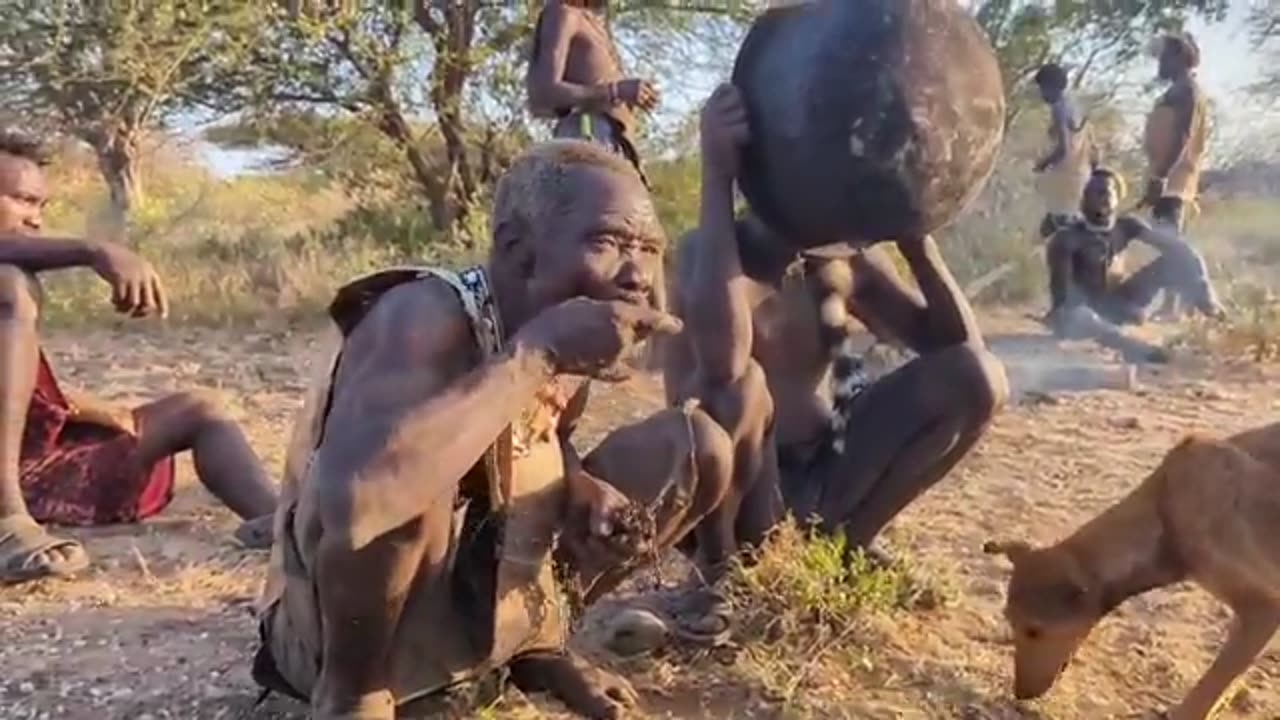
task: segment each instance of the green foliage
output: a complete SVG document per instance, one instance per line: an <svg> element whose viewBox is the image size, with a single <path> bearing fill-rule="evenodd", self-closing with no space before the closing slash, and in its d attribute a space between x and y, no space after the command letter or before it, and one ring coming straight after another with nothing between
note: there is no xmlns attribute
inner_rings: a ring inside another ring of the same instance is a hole
<svg viewBox="0 0 1280 720"><path fill-rule="evenodd" d="M1280 60L1280 7L1273 3L1261 3L1252 10L1248 23L1253 42L1257 49L1264 54L1269 61L1263 73L1263 77L1251 89L1267 103L1273 105L1280 97L1280 72L1275 61Z"/></svg>
<svg viewBox="0 0 1280 720"><path fill-rule="evenodd" d="M123 215L139 195L139 178L135 168L137 148L144 134L191 105L191 98L200 93L211 77L236 73L249 55L244 39L252 25L252 4L230 0L194 4L172 0L150 0L146 2L75 2L67 0L10 0L0 4L0 95L9 113L29 126L65 133L87 142L98 155L99 165L118 211Z"/></svg>
<svg viewBox="0 0 1280 720"><path fill-rule="evenodd" d="M732 571L732 585L737 604L747 617L747 626L767 635L773 634L756 623L787 623L789 633L815 623L840 628L852 624L864 613L886 612L915 606L923 591L905 566L877 567L859 552L852 551L843 536L804 532L791 520L776 529L759 555L749 564L737 564Z"/></svg>

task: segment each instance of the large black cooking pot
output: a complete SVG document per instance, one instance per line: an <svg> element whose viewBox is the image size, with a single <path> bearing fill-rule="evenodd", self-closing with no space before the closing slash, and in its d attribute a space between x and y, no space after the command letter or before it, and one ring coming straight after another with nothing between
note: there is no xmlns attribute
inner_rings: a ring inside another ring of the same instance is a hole
<svg viewBox="0 0 1280 720"><path fill-rule="evenodd" d="M733 79L748 105L753 136L739 183L753 210L768 224L801 248L846 241L858 245L936 230L951 221L979 192L991 172L1003 134L1005 103L1000 72L990 42L969 13L954 0L816 0L766 11L755 22L737 56Z"/></svg>

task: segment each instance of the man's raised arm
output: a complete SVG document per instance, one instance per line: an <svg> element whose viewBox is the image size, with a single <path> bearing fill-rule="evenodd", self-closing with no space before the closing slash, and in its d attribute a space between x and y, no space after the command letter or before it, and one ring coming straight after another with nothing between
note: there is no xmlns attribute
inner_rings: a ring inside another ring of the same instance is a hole
<svg viewBox="0 0 1280 720"><path fill-rule="evenodd" d="M911 287L899 276L888 256L878 247L869 248L853 259L857 279L851 308L855 315L880 335L880 329L902 341L916 352L925 352L965 343L982 344L983 340L973 310L946 265L930 235L898 242L897 246L913 275L919 290Z"/></svg>
<svg viewBox="0 0 1280 720"><path fill-rule="evenodd" d="M736 89L729 85L722 85L713 93L703 110L701 123L703 167L700 225L689 240L697 244L692 254L693 272L683 277L689 281L682 291L688 299L682 304L690 332L690 341L704 380L715 387L729 383L745 375L750 358L752 340L751 311L747 292L748 280L743 273L736 240L733 207L733 182L738 170L740 153L749 135L746 111Z"/></svg>

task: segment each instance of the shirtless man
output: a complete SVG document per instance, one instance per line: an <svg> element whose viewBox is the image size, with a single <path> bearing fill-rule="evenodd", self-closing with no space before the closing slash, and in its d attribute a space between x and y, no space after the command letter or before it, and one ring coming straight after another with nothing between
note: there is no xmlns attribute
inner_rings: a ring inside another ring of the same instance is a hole
<svg viewBox="0 0 1280 720"><path fill-rule="evenodd" d="M1065 70L1057 63L1048 63L1040 68L1034 78L1042 98L1050 110L1049 138L1052 146L1049 152L1036 163L1034 170L1038 176L1037 183L1046 205L1046 213L1040 227L1041 238L1049 238L1058 227L1066 225L1076 216L1081 192L1097 159L1090 126L1067 92L1068 78Z"/></svg>
<svg viewBox="0 0 1280 720"><path fill-rule="evenodd" d="M505 667L524 690L548 690L584 716L615 718L632 695L625 681L592 667L566 651L560 590L580 591L587 603L620 581L635 564L686 534L728 491L732 459L728 435L709 417L693 407L668 410L611 434L581 462L569 439L586 402L587 378L619 378L622 357L646 335L679 331L680 321L652 307L653 287L660 282L665 239L639 174L623 159L588 141L556 140L529 150L501 181L495 198L493 248L488 266L458 273L409 268L381 272L342 288L329 311L344 337L300 418L286 469L261 628L263 640L253 675L265 686L310 702L314 718L392 719L399 707Z"/></svg>
<svg viewBox="0 0 1280 720"><path fill-rule="evenodd" d="M1138 217L1127 215L1117 217L1116 207L1123 195L1123 183L1119 176L1104 168L1094 171L1082 194L1080 218L1057 231L1048 243L1047 258L1050 281L1051 307L1047 320L1059 335L1070 337L1091 337L1138 360L1162 361L1167 354L1161 349L1123 334L1116 325L1144 323L1153 300L1162 289L1190 298L1199 312L1219 318L1223 313L1208 278L1203 259L1167 225L1150 226ZM1127 278L1121 274L1118 257L1135 239L1159 251L1160 256Z"/></svg>
<svg viewBox="0 0 1280 720"><path fill-rule="evenodd" d="M192 449L197 473L207 488L243 519L259 519L241 527L240 538L253 544L269 545L267 520L274 508L274 491L259 461L236 425L212 400L192 393L178 393L131 410L118 410L84 397L71 398L61 391L42 351L38 326L43 291L37 276L46 272L81 267L92 269L109 285L115 310L131 316L165 315L168 305L158 276L147 262L124 247L86 239L41 237L42 212L48 198L43 170L46 160L39 142L18 133L0 130L0 582L16 582L51 576L68 576L88 567L88 556L78 541L52 536L38 523L86 525L137 521L161 510L173 496L173 454Z"/></svg>
<svg viewBox="0 0 1280 720"><path fill-rule="evenodd" d="M1198 194L1202 162L1207 145L1209 126L1207 99L1196 78L1195 71L1201 61L1198 46L1189 34L1165 36L1158 41L1158 78L1170 85L1157 101L1147 119L1145 143L1149 166L1149 180L1141 206L1151 207L1154 221L1170 225L1179 232L1183 230L1188 206L1194 204Z"/></svg>
<svg viewBox="0 0 1280 720"><path fill-rule="evenodd" d="M680 247L675 306L687 329L670 343L665 374L671 401L694 395L728 431L736 446L732 492L695 535L708 566L714 566L742 543L757 543L787 509L800 521L815 520L823 531L843 531L852 548L865 548L906 505L939 480L971 449L1007 397L1003 366L986 349L971 310L929 237L907 238L897 243L921 292L904 283L881 246L854 251L842 244L798 256L752 215L735 221L733 184L740 167L740 150L749 137L747 112L735 87L723 85L713 93L702 113L703 174L700 225ZM873 384L867 382L850 339L856 317L878 336L899 339L920 356Z"/></svg>
<svg viewBox="0 0 1280 720"><path fill-rule="evenodd" d="M1158 58L1157 78L1169 85L1148 115L1145 132L1145 147L1148 160L1148 185L1139 207L1150 207L1154 223L1168 227L1178 234L1184 232L1187 212L1196 204L1203 159L1207 146L1209 128L1208 101L1196 78L1195 71L1200 61L1199 49L1192 35L1185 34L1165 35L1153 44L1153 52ZM1175 291L1166 294L1161 316L1178 317L1182 308L1190 303ZM1175 242L1184 241L1175 235Z"/></svg>
<svg viewBox="0 0 1280 720"><path fill-rule="evenodd" d="M547 0L537 22L526 79L529 107L535 117L555 119L554 136L565 138L578 138L594 141L625 157L640 170L641 163L634 144L635 111L650 111L659 103L659 93L653 84L645 80L623 77L621 60L603 14L608 6L608 0Z"/></svg>

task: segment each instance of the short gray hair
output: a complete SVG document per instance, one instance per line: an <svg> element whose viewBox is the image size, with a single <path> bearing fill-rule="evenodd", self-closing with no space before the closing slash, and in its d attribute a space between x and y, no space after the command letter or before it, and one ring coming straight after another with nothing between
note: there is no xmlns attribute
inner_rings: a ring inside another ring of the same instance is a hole
<svg viewBox="0 0 1280 720"><path fill-rule="evenodd" d="M46 143L40 138L32 134L14 128L0 127L0 154L5 154L24 159L42 167L48 165L50 161L50 155Z"/></svg>
<svg viewBox="0 0 1280 720"><path fill-rule="evenodd" d="M551 216L558 212L572 200L574 193L569 184L568 173L573 167L592 167L640 179L639 174L631 163L598 144L578 139L557 139L535 145L520 156L502 177L496 188L492 213L492 222L495 235L502 226L514 225L526 232L533 230L540 231L547 226Z"/></svg>

